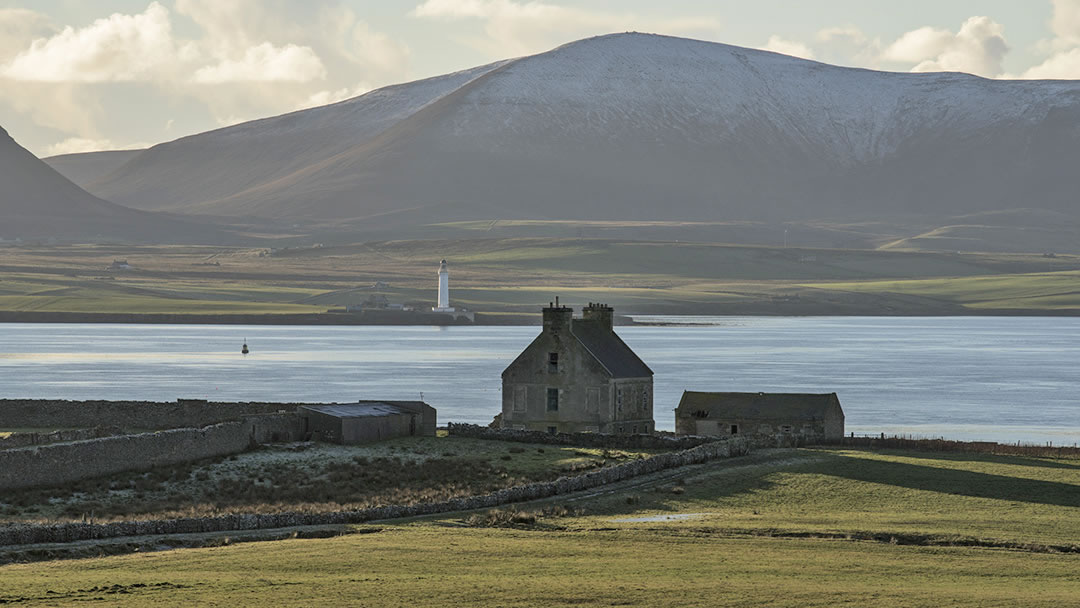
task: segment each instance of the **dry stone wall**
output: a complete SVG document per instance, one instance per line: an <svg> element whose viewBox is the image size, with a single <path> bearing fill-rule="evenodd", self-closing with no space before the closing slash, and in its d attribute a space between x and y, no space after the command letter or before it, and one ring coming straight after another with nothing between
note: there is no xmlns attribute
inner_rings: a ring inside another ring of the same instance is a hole
<svg viewBox="0 0 1080 608"><path fill-rule="evenodd" d="M398 506L385 506L353 511L342 511L322 514L296 513L231 515L218 517L122 522L102 524L79 523L59 524L25 524L0 526L0 546L66 542L130 536L234 531L317 525L361 523L371 521L494 507L502 505L550 497L593 488L668 469L745 454L747 447L737 440L715 441L680 451L665 453L557 480L516 486L487 494L438 502Z"/></svg>
<svg viewBox="0 0 1080 608"><path fill-rule="evenodd" d="M173 429L149 433L112 436L94 439L4 450L0 450L0 490L53 486L133 470L143 470L236 453L257 444L302 439L303 422L300 417L288 414L250 416L241 420L225 422L199 428Z"/></svg>
<svg viewBox="0 0 1080 608"><path fill-rule="evenodd" d="M506 429L496 429L488 427L468 424L451 423L447 425L449 435L482 439L544 444L617 449L668 449L675 450L686 449L722 440L718 437L690 436L673 437L661 435L643 434L632 435L591 433L548 433L541 431Z"/></svg>
<svg viewBox="0 0 1080 608"><path fill-rule="evenodd" d="M79 401L23 399L0 399L0 428L50 428L95 427L103 424L124 426L129 429L162 429L202 427L255 414L294 412L301 404L291 403L239 402L215 402L197 399L179 399L174 402L126 401Z"/></svg>
<svg viewBox="0 0 1080 608"><path fill-rule="evenodd" d="M5 437L0 437L0 450L62 442L85 440L115 435L125 434L123 430L118 427L95 427L97 428L62 430L50 432L17 432Z"/></svg>

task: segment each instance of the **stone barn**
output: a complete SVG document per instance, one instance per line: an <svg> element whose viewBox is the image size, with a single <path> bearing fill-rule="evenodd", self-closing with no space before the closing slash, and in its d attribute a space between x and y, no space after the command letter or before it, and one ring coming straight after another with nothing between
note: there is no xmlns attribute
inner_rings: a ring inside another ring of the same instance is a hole
<svg viewBox="0 0 1080 608"><path fill-rule="evenodd" d="M299 408L296 413L304 419L306 433L314 440L343 444L358 444L405 436L436 436L436 409L421 401L362 401L357 403L306 405Z"/></svg>
<svg viewBox="0 0 1080 608"><path fill-rule="evenodd" d="M600 304L591 304L584 308L582 318L573 318L573 309L557 305L558 301L543 310L543 327L541 333L502 373L503 385L501 423L502 428L534 430L551 432L650 433L654 431L653 408L653 372L620 338L613 330L614 309Z"/></svg>
<svg viewBox="0 0 1080 608"><path fill-rule="evenodd" d="M677 433L681 435L742 436L765 438L801 437L812 441L840 439L844 433L844 415L837 394L701 392L685 391L675 412Z"/></svg>

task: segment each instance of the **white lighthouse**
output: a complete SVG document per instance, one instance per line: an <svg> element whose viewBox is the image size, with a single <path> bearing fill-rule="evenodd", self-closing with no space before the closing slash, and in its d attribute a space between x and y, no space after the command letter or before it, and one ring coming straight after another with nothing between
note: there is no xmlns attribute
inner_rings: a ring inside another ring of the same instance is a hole
<svg viewBox="0 0 1080 608"><path fill-rule="evenodd" d="M450 306L449 297L448 276L447 261L442 259L438 273L438 301L437 306L432 309L435 312L455 312L454 308Z"/></svg>

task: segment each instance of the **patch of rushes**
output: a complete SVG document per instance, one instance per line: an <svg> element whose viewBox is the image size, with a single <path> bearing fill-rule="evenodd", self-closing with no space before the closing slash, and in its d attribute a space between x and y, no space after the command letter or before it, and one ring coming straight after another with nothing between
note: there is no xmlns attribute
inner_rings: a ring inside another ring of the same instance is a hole
<svg viewBox="0 0 1080 608"><path fill-rule="evenodd" d="M629 451L511 443L452 437L404 438L360 446L313 444L267 447L234 456L83 481L58 488L13 491L0 496L0 521L101 521L211 516L235 513L327 512L365 508L382 505L404 505L488 493L506 487L580 473L650 455L656 451Z"/></svg>

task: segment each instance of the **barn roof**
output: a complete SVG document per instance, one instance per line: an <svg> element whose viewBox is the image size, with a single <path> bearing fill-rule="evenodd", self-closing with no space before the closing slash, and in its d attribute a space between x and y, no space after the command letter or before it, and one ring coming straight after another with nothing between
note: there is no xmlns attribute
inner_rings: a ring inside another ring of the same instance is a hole
<svg viewBox="0 0 1080 608"><path fill-rule="evenodd" d="M383 402L359 402L361 403L338 404L321 404L303 405L301 409L320 413L340 418L359 418L388 416L414 412L393 403Z"/></svg>
<svg viewBox="0 0 1080 608"><path fill-rule="evenodd" d="M704 392L685 391L679 404L677 416L689 416L698 411L705 411L716 417L754 419L787 420L808 420L823 419L832 407L842 411L836 394L776 393Z"/></svg>
<svg viewBox="0 0 1080 608"><path fill-rule="evenodd" d="M652 376L653 372L619 336L601 322L578 319L574 319L571 325L571 332L593 357L616 378L635 378Z"/></svg>

